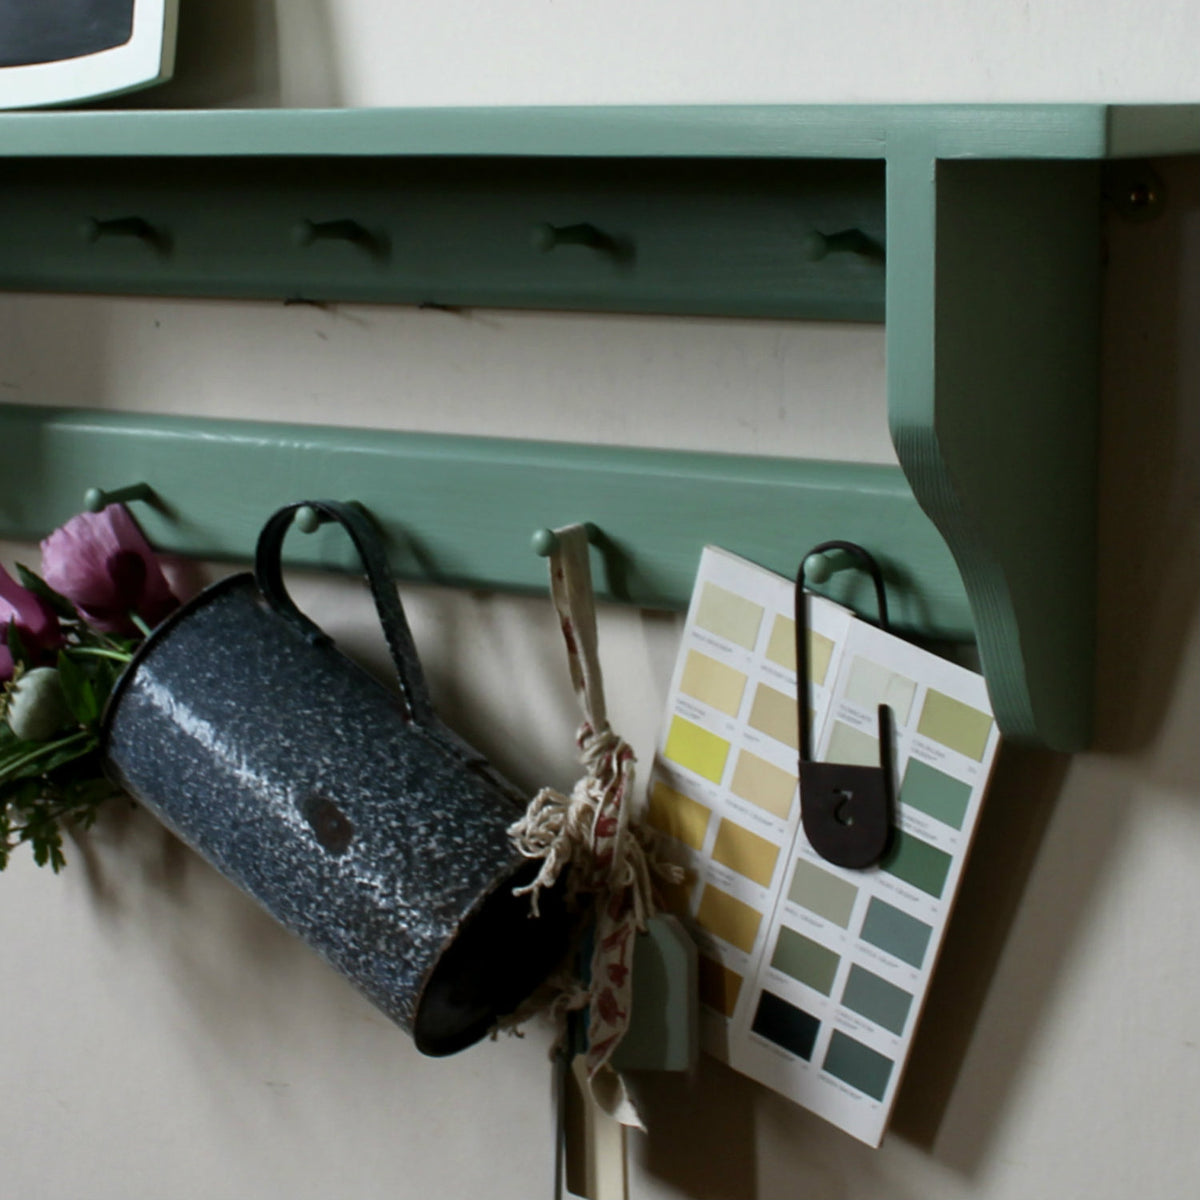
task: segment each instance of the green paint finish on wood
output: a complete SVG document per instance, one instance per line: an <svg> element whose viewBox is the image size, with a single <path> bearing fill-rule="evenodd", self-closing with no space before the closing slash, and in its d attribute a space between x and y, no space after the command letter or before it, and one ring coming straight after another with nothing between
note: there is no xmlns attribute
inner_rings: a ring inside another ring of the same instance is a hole
<svg viewBox="0 0 1200 1200"><path fill-rule="evenodd" d="M1012 105L656 106L294 110L126 111L0 114L0 145L7 156L259 156L298 155L347 156L460 155L574 157L794 158L798 157L883 158L892 135L914 131L929 132L943 157L967 155L997 158L1099 158L1109 154L1183 153L1200 151L1200 106L1136 106Z"/></svg>
<svg viewBox="0 0 1200 1200"><path fill-rule="evenodd" d="M0 536L37 538L81 508L87 488L147 482L160 499L159 507L139 506L138 513L154 544L176 552L219 558L248 559L263 518L284 502L324 496L362 502L385 527L394 567L402 577L439 583L543 592L546 565L528 546L533 530L589 520L600 528L598 589L607 597L649 607L686 608L702 548L711 541L788 576L805 550L836 529L872 550L884 565L896 625L928 636L960 640L971 638L969 608L950 554L895 467L301 426L0 406ZM294 563L352 567L341 540L324 532L289 539L286 548ZM853 601L857 581L834 576L828 594Z"/></svg>
<svg viewBox="0 0 1200 1200"><path fill-rule="evenodd" d="M23 159L5 163L5 186L0 191L0 286L12 290L184 295L863 320L883 319L884 264L880 253L812 253L814 242L853 229L871 247L884 245L884 174L880 162L813 160L740 162L618 159L283 158L220 159ZM546 242L546 229L592 228L609 243L587 245ZM146 236L97 232L136 220ZM313 237L321 229L349 231L353 236Z"/></svg>
<svg viewBox="0 0 1200 1200"><path fill-rule="evenodd" d="M1006 736L1063 750L1081 750L1090 739L1095 572L1094 484L1097 405L1099 266L1099 172L1094 163L937 162L929 140L917 138L889 158L889 236L893 247L888 282L889 423L899 458L916 496L947 539L971 596L981 660L994 710Z"/></svg>
<svg viewBox="0 0 1200 1200"><path fill-rule="evenodd" d="M4 430L51 481L34 489L43 510L7 496L9 532L31 534L71 512L77 481L101 461L117 478L169 479L175 507L154 532L177 548L242 557L262 511L297 493L359 494L410 535L395 554L414 576L497 586L537 586L505 539L562 519L592 518L610 533L611 594L649 603L683 603L700 542L711 539L787 573L806 542L850 536L886 557L904 628L959 638L975 631L997 718L1006 735L1068 750L1087 744L1091 687L1098 211L1094 166L1065 161L1200 150L1200 107L1004 106L926 106L29 113L0 115L8 245L0 245L0 286L224 296L257 296L878 319L880 261L843 255L795 257L812 239L857 229L882 247L878 183L839 192L840 182L885 160L889 421L904 473L930 525L897 475L805 464L622 452L592 461L583 449L392 442L381 455L327 431L288 442L286 431L197 433L110 425L84 433L79 420L14 415ZM530 226L599 228L590 246L562 246L531 266ZM358 223L370 237L298 246L290 233L302 222ZM250 472L210 519L198 481L230 468ZM401 464L412 482L400 514L385 476ZM442 501L445 476L453 474L461 500ZM634 254L598 255L599 245L632 246ZM160 183L170 211L152 211ZM517 481L537 469L537 489ZM219 211L224 233L205 227Z"/></svg>

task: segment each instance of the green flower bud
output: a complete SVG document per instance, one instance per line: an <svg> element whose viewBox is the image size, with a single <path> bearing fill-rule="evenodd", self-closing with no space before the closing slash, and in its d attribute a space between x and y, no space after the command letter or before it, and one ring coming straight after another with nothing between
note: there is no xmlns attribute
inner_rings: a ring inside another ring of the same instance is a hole
<svg viewBox="0 0 1200 1200"><path fill-rule="evenodd" d="M50 667L41 667L25 672L14 684L9 698L7 715L12 734L21 739L31 741L47 741L72 724L72 716L65 697L57 669Z"/></svg>

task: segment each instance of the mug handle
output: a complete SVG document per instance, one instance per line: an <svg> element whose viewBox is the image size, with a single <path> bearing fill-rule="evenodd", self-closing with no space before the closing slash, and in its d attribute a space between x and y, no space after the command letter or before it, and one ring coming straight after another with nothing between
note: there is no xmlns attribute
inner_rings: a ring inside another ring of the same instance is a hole
<svg viewBox="0 0 1200 1200"><path fill-rule="evenodd" d="M296 607L284 585L281 558L282 545L297 510L306 505L324 519L338 522L350 536L359 555L397 675L406 719L419 724L429 724L434 716L423 673L377 526L359 506L332 500L312 500L293 503L278 510L267 521L258 538L255 560L255 584L273 611L314 645L332 642L331 638Z"/></svg>

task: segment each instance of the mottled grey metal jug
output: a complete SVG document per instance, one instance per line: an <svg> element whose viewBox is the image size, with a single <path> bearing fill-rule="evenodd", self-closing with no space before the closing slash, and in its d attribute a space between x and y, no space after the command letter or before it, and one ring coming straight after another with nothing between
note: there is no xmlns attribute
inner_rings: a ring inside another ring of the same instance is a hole
<svg viewBox="0 0 1200 1200"><path fill-rule="evenodd" d="M298 504L281 509L266 523L259 540L254 574L233 575L209 588L152 632L109 699L103 725L105 762L112 779L350 979L429 1054L449 1054L474 1042L521 1002L561 959L569 936L569 919L559 894L541 896L539 918L531 919L528 899L514 897L513 889L532 878L538 865L518 856L506 832L526 803L482 758L443 725L432 710L405 616L373 523L353 505L308 501L323 520L336 520L349 532L361 556L400 682L399 696L335 649L330 638L295 608L283 585L279 551Z"/></svg>

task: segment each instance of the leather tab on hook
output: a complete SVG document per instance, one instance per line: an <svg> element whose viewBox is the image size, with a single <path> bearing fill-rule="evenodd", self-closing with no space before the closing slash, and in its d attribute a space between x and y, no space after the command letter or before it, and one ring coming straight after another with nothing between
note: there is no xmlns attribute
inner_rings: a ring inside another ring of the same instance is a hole
<svg viewBox="0 0 1200 1200"><path fill-rule="evenodd" d="M862 548L850 542L824 542L803 559L796 578L795 609L799 751L798 771L802 822L807 839L819 855L836 865L859 870L880 862L891 842L894 806L893 732L890 708L882 704L878 709L879 767L813 761L811 742L812 717L809 693L807 608L804 590L805 566L817 556L833 550L850 556L871 575L875 586L881 628L888 628L886 601L881 572L875 560Z"/></svg>

